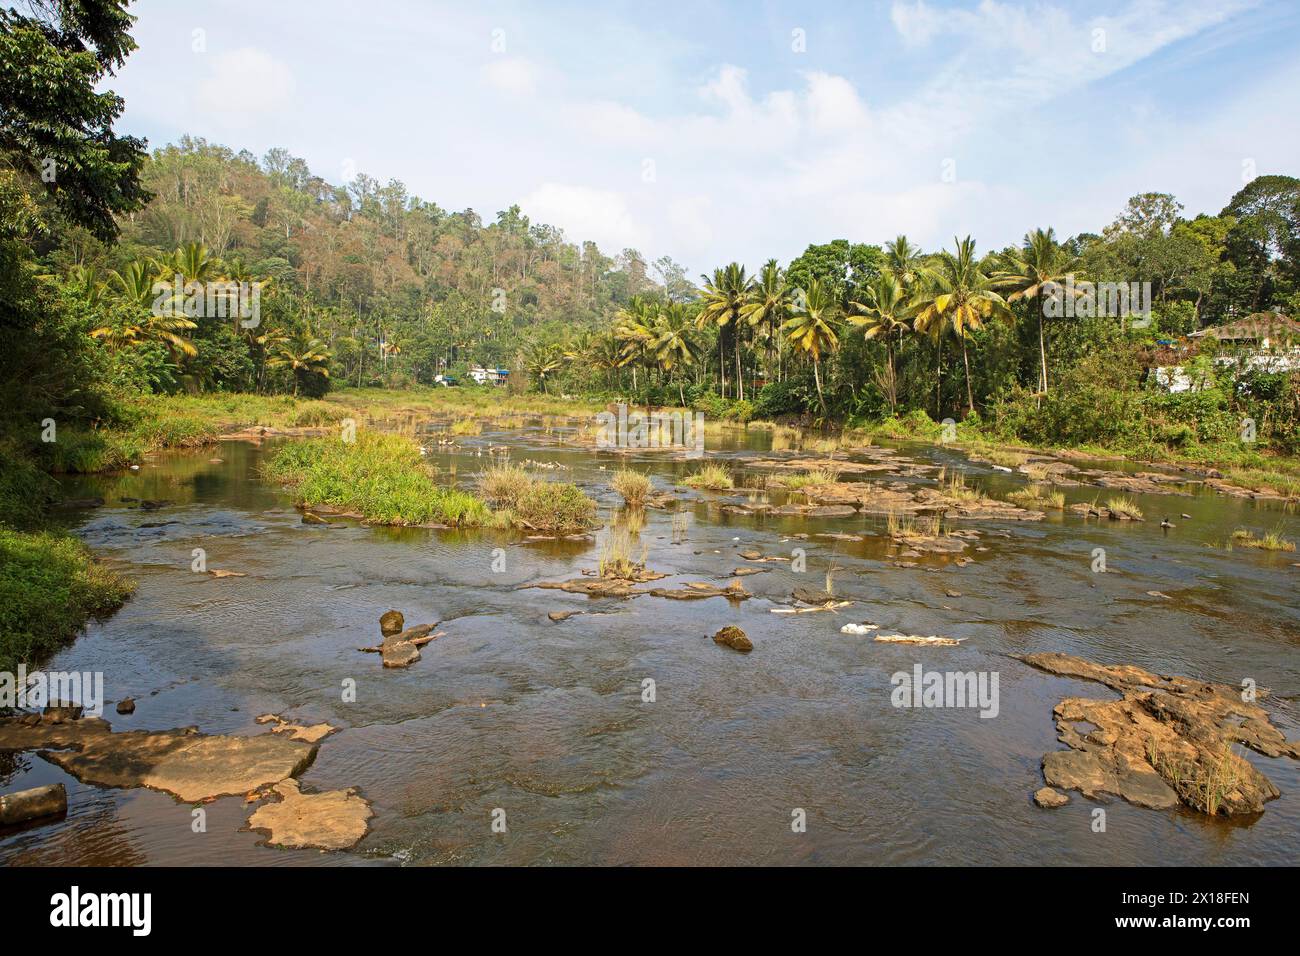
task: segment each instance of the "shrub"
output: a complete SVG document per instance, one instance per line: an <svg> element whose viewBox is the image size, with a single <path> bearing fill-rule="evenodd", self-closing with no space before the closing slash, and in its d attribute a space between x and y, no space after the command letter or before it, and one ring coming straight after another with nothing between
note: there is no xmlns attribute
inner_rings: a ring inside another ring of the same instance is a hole
<svg viewBox="0 0 1300 956"><path fill-rule="evenodd" d="M643 504L651 489L651 482L647 475L625 468L616 473L611 483L611 487L622 496L626 504L630 506L639 506Z"/></svg>
<svg viewBox="0 0 1300 956"><path fill-rule="evenodd" d="M734 485L734 480L730 473L724 466L717 464L706 464L697 471L682 480L682 484L695 488L702 488L710 490L722 490L731 489Z"/></svg>
<svg viewBox="0 0 1300 956"><path fill-rule="evenodd" d="M573 484L543 481L535 481L517 500L512 508L517 524L527 529L549 533L573 533L586 530L593 524L595 516L595 503Z"/></svg>
<svg viewBox="0 0 1300 956"><path fill-rule="evenodd" d="M107 614L119 607L133 591L133 585L94 560L87 549L73 537L55 532L25 533L0 529L0 671L15 671L17 663L35 661L74 637L89 617Z"/></svg>

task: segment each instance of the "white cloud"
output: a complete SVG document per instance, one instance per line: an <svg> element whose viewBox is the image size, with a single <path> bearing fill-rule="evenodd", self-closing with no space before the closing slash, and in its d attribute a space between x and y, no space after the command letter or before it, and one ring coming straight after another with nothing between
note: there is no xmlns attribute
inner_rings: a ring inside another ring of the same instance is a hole
<svg viewBox="0 0 1300 956"><path fill-rule="evenodd" d="M242 47L226 52L210 54L212 66L209 75L198 83L195 106L204 113L203 121L210 124L215 116L220 124L237 128L247 125L250 118L279 112L292 107L296 88L295 78L289 67L262 50L251 47Z"/></svg>
<svg viewBox="0 0 1300 956"><path fill-rule="evenodd" d="M593 240L608 254L627 247L645 248L650 234L637 224L623 195L614 191L547 181L536 189L520 205L533 221L547 222L563 228L571 241Z"/></svg>
<svg viewBox="0 0 1300 956"><path fill-rule="evenodd" d="M483 67L483 74L487 83L498 91L517 96L527 96L535 92L538 78L538 70L532 62L522 57L507 57L495 56Z"/></svg>

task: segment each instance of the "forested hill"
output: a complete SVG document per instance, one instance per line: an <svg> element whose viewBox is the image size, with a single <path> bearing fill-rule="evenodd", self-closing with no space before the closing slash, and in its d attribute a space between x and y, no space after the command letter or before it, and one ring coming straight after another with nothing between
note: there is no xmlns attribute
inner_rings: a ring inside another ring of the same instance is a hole
<svg viewBox="0 0 1300 956"><path fill-rule="evenodd" d="M453 213L410 193L400 180L383 183L361 172L342 187L329 183L284 149L272 149L262 158L186 136L178 143L154 151L140 178L154 196L143 210L121 220L122 236L118 246L108 249L84 231L52 255L61 271L82 264L101 277L143 258L161 261L189 243L199 243L228 275L234 263L252 278L274 280L276 303L290 325L297 316L310 314L312 328L334 340L336 356L347 366L347 338L372 345L382 339L405 357L401 364L427 380L438 358L471 350L476 360L507 363L519 349L518 331L525 328L550 340L563 330L601 325L634 295L683 286L686 271L666 257L649 264L638 250L626 249L611 257L591 242L571 243L558 227L533 222L515 205L485 223L473 209Z"/></svg>

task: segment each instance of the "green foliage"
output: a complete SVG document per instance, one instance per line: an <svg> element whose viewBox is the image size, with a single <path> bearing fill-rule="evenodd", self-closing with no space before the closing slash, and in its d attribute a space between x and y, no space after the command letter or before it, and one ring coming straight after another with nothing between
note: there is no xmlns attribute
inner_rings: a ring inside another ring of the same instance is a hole
<svg viewBox="0 0 1300 956"><path fill-rule="evenodd" d="M14 671L20 662L33 663L73 638L91 616L107 614L120 606L130 595L134 586L95 561L82 544L68 535L50 532L24 533L0 528L0 671Z"/></svg>
<svg viewBox="0 0 1300 956"><path fill-rule="evenodd" d="M297 502L308 507L324 505L359 514L375 524L400 525L444 524L456 526L475 526L485 523L490 514L486 505L468 493L436 484L412 440L397 435L363 432L352 443L333 437L290 443L275 452L263 469L267 479L293 487Z"/></svg>
<svg viewBox="0 0 1300 956"><path fill-rule="evenodd" d="M66 220L84 226L101 239L110 240L119 232L115 215L139 210L149 195L137 179L145 158L143 140L118 136L111 127L123 110L123 100L111 91L96 89L136 46L127 32L134 20L114 0L81 0L52 6L58 13L50 17L42 6L32 6L38 16L24 16L15 9L0 9L0 146L10 168L25 172L34 188L44 188Z"/></svg>

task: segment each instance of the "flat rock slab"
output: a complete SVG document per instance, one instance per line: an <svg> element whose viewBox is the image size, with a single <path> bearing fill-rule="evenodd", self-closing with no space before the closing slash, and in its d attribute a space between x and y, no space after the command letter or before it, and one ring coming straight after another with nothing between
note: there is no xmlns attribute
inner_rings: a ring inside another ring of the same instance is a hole
<svg viewBox="0 0 1300 956"><path fill-rule="evenodd" d="M256 717L256 722L260 724L273 723L272 733L285 734L295 740L305 741L309 743L315 743L337 731L335 727L324 722L312 725L303 725L292 722L275 714L267 714Z"/></svg>
<svg viewBox="0 0 1300 956"><path fill-rule="evenodd" d="M1288 742L1281 730L1271 725L1267 711L1252 701L1243 701L1240 688L1173 675L1160 675L1132 665L1105 665L1058 653L1041 653L1019 658L1027 664L1060 676L1099 682L1123 695L1117 701L1067 697L1053 708L1059 740L1071 749L1046 754L1041 765L1046 783L1054 788L1078 790L1090 798L1109 793L1144 808L1167 809L1181 804L1211 815L1248 815L1263 812L1264 804L1280 795L1276 787L1233 748L1238 744L1270 757L1288 756L1300 760L1300 742Z"/></svg>
<svg viewBox="0 0 1300 956"><path fill-rule="evenodd" d="M298 780L288 779L274 786L273 792L279 799L258 808L249 818L248 827L268 831L267 845L291 848L348 849L356 845L369 831L369 820L374 814L369 802L357 794L355 788L317 793L303 793Z"/></svg>
<svg viewBox="0 0 1300 956"><path fill-rule="evenodd" d="M108 722L94 718L56 724L14 718L0 720L0 751L39 751L41 756L89 785L117 788L145 787L170 793L184 802L198 802L221 796L242 794L302 773L314 761L318 745L273 734L246 737L200 734L194 727L156 732L139 731L113 733Z"/></svg>

